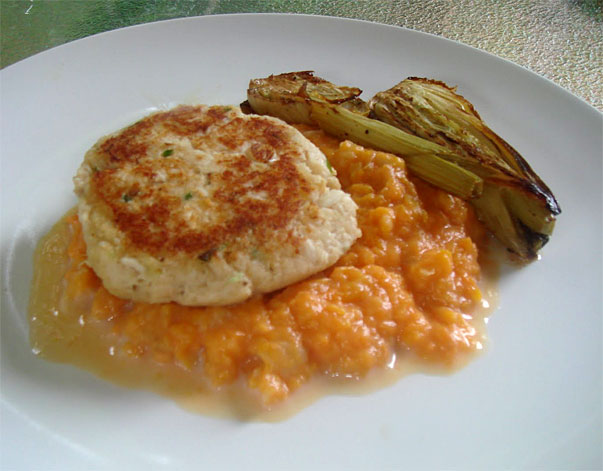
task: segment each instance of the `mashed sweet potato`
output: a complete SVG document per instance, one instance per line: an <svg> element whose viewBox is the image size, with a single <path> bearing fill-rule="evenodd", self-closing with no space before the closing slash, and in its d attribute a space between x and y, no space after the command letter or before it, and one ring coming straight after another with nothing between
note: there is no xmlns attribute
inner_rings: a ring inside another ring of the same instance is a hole
<svg viewBox="0 0 603 471"><path fill-rule="evenodd" d="M451 367L461 356L481 348L482 337L471 314L480 306L478 250L475 242L484 237L484 232L466 202L408 176L403 161L395 156L363 148L348 141L340 142L308 127L298 126L300 130L324 152L346 191L359 206L358 223L364 234L334 266L308 279L267 295L258 295L245 302L229 306L196 308L173 304L142 304L120 299L108 293L90 268L85 264L86 252L77 216L70 216L71 236L68 250L69 264L60 293L62 309L80 309L83 313L79 318L81 325L112 332L111 355L144 359L185 370L217 387L244 383L266 405L278 403L316 376L361 378L371 370L386 368L393 356L418 358L427 363Z"/></svg>

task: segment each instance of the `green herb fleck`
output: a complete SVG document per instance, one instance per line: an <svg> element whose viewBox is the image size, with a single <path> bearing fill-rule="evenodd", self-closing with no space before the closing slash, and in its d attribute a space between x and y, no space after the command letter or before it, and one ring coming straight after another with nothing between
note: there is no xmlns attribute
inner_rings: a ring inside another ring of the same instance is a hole
<svg viewBox="0 0 603 471"><path fill-rule="evenodd" d="M162 155L163 157L167 157L173 154L174 150L172 149L167 149L163 151Z"/></svg>
<svg viewBox="0 0 603 471"><path fill-rule="evenodd" d="M243 280L243 274L239 272L237 272L231 277L230 277L228 281L231 282L239 282Z"/></svg>
<svg viewBox="0 0 603 471"><path fill-rule="evenodd" d="M132 196L126 193L126 194L123 195L122 198L124 202L128 202L132 200Z"/></svg>
<svg viewBox="0 0 603 471"><path fill-rule="evenodd" d="M194 195L190 192L189 192L185 194L184 197L185 200L190 200L193 196Z"/></svg>
<svg viewBox="0 0 603 471"><path fill-rule="evenodd" d="M327 167L329 171L333 174L335 174L335 172L330 162L327 158L325 158Z"/></svg>

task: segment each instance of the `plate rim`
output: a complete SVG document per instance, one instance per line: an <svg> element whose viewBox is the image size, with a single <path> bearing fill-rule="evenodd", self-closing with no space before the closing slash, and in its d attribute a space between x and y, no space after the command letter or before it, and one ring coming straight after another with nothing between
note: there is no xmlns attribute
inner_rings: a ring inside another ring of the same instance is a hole
<svg viewBox="0 0 603 471"><path fill-rule="evenodd" d="M177 17L130 25L99 32L88 36L71 40L61 44L38 52L0 69L0 79L3 71L11 69L20 64L64 47L68 47L74 43L97 39L103 36L126 30L133 30L146 27L153 27L162 23L169 23L203 21L209 21L214 18L221 19L235 17L296 18L309 20L316 19L324 21L347 22L401 30L431 38L435 38L461 46L502 61L527 73L547 82L580 102L603 117L603 111L599 111L596 107L588 102L583 98L568 90L551 79L531 70L528 67L481 48L463 42L459 40L446 37L438 34L398 25L379 22L365 19L315 14L276 12L264 12L258 13L248 12L246 13L225 13Z"/></svg>
<svg viewBox="0 0 603 471"><path fill-rule="evenodd" d="M329 20L346 21L357 22L391 28L400 29L410 32L428 36L442 40L451 42L498 59L521 69L531 75L539 79L551 83L558 89L568 94L575 99L593 109L599 114L598 110L591 105L562 87L556 84L549 79L513 62L488 52L460 42L429 33L394 25L383 24L365 20L323 16L317 15L284 14L276 13L256 13L251 14L235 14L213 15L177 18L146 23L116 29L99 33L85 38L81 38L41 52L7 67L13 67L25 61L35 59L38 55L47 54L64 47L67 47L75 42L82 41L98 36L111 34L126 29L131 29L143 27L149 27L166 22L173 22L195 20L200 18L207 19L214 17L249 16L291 16L317 18L325 18ZM0 394L3 406L4 408L4 395ZM2 198L2 208L4 208L5 201ZM0 73L7 69L5 67Z"/></svg>

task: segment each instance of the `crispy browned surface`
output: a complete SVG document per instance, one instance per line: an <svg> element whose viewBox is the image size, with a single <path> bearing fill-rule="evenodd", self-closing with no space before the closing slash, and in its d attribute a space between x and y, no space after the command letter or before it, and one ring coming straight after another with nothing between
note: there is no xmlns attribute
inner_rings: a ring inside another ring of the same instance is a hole
<svg viewBox="0 0 603 471"><path fill-rule="evenodd" d="M181 252L199 255L238 238L252 230L255 243L270 239L270 232L284 228L300 208L310 188L295 164L298 149L292 143L287 129L270 119L259 117L242 117L228 107L181 106L169 111L151 115L97 145L99 167L92 176L91 191L110 208L114 222L135 248L154 254ZM160 151L172 147L172 141L187 139L193 149L211 153L221 171L200 176L194 158L181 158L178 149L165 158ZM194 225L185 217L188 205L197 205L195 210L211 208L212 217L208 224ZM202 198L190 184L192 174L197 185L201 177L212 194L210 198ZM159 181L157 175L168 173L168 181ZM271 159L270 165L261 165ZM191 198L182 197L190 192Z"/></svg>

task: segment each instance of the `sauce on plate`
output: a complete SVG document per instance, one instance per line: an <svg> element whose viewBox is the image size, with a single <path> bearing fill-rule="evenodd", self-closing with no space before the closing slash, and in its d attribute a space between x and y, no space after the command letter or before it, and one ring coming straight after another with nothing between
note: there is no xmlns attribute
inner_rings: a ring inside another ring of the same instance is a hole
<svg viewBox="0 0 603 471"><path fill-rule="evenodd" d="M323 395L342 392L361 393L392 383L409 372L448 373L463 365L485 346L485 317L495 302L494 265L486 264L478 247L486 244L487 235L467 203L406 174L404 162L395 156L339 141L307 126L298 128L323 151L345 189L359 206L358 221L364 234L335 265L303 281L235 305L216 307L188 307L175 304L145 304L119 299L104 289L100 280L86 264L86 250L76 213L73 209L41 240L35 255L35 267L30 304L30 334L33 350L45 359L73 364L111 381L129 387L153 390L175 400L188 409L211 415L268 420L283 419Z"/></svg>

